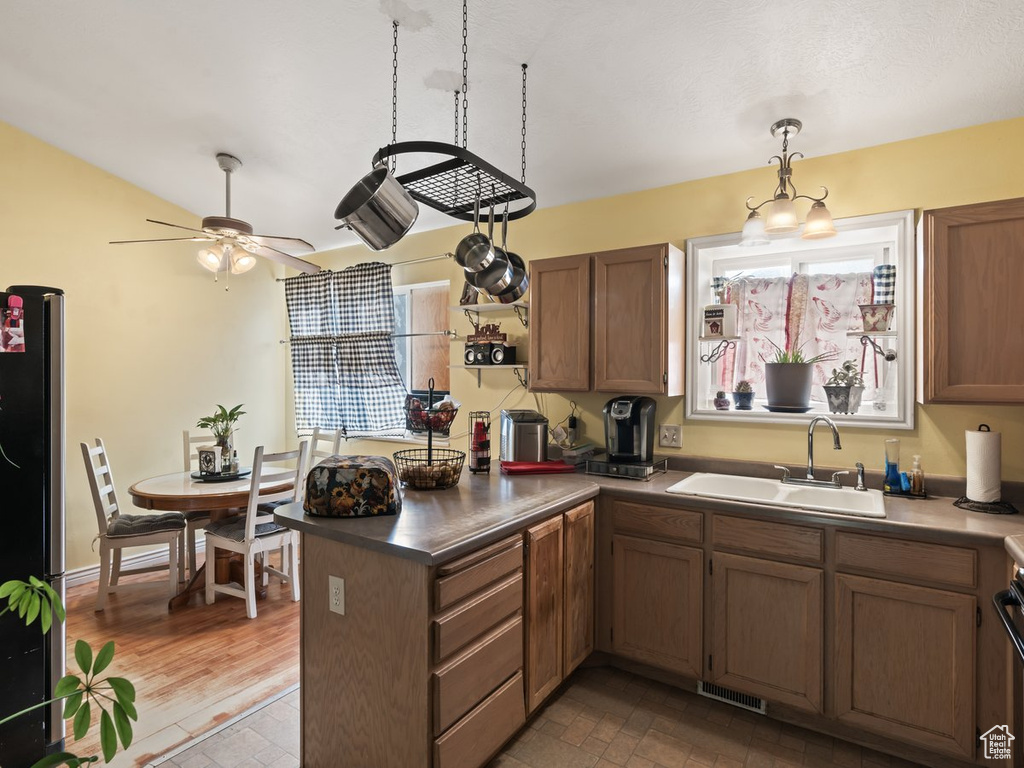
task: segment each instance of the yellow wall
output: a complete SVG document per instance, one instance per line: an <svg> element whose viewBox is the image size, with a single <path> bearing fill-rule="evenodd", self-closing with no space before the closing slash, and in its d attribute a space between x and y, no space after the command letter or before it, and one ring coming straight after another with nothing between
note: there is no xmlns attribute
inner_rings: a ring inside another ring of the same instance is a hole
<svg viewBox="0 0 1024 768"><path fill-rule="evenodd" d="M824 183L830 190L829 206L836 218L913 208L923 209L1024 196L1024 119L1016 119L839 154L798 160L793 172L800 189L814 189ZM540 210L510 226L510 248L528 260L666 241L685 249L686 238L737 231L744 219L743 202L748 195L767 196L775 181L774 168L763 168L635 193ZM917 406L915 431L898 431L905 457L920 452L926 474L965 476L964 430L985 422L1003 434L1003 479L1024 481L1024 407ZM683 398L657 398L659 423L683 423L683 448L658 452L780 462L797 465L806 460L805 425L757 425L683 421ZM335 268L366 260L396 261L451 251L470 226L462 225L408 236L382 255L357 246L321 254L320 263ZM516 381L508 371L483 372L483 385L478 390L475 373L454 370L451 388L463 406L453 431L464 433L466 411L493 409ZM857 461L881 470L883 431L844 427L842 453L820 452L819 464L850 467ZM449 277L453 283L451 303L456 304L461 287L460 269L450 261L396 267L393 277L396 285ZM556 395L532 395L519 390L502 407L538 408L554 423L568 416L568 398ZM611 394L586 394L572 397L584 410L584 426L590 438L603 445L601 408ZM396 445L378 442L349 447L388 455ZM526 339L510 313L501 328ZM464 333L470 329L467 321L453 312L452 325ZM453 362L458 362L462 342L452 343ZM466 449L464 436L454 441L458 449ZM545 190L538 190L541 205Z"/></svg>
<svg viewBox="0 0 1024 768"><path fill-rule="evenodd" d="M242 418L236 442L242 458L260 442L279 447L287 438L281 404L286 400L287 356L279 341L286 333L282 288L267 262L232 282L229 293L194 261L195 243L108 246L111 239L172 237L171 230L144 222L146 217L197 226L197 217L14 128L0 122L0 157L4 158L0 192L0 291L11 284L44 284L65 289L67 313L67 567L73 569L99 562L91 547L97 526L78 443L102 436L109 451L122 510L134 512L127 489L136 479L182 470L181 430L191 427L217 403L245 403L248 415ZM0 439L9 453L18 450L3 435L3 415L0 411ZM20 510L5 509L0 495L0 517L19 514Z"/></svg>

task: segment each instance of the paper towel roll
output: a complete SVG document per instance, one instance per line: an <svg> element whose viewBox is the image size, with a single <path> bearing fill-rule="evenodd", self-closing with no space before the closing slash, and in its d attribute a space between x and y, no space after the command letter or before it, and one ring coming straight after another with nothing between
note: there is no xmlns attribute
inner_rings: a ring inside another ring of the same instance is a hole
<svg viewBox="0 0 1024 768"><path fill-rule="evenodd" d="M967 462L966 495L969 500L980 502L997 502L1001 500L1001 433L989 431L989 426L982 424L977 431L965 430Z"/></svg>

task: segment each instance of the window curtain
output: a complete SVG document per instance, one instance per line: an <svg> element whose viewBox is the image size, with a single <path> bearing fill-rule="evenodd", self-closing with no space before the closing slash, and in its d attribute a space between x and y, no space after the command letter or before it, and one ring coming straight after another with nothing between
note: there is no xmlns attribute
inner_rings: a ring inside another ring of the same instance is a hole
<svg viewBox="0 0 1024 768"><path fill-rule="evenodd" d="M783 349L800 348L806 359L824 353L832 358L815 364L813 382L822 386L830 377L832 368L839 367L844 360L856 359L865 377L865 400L873 399L875 387L881 385L881 371L877 369L875 354L868 354L857 335L848 335L863 328L859 305L870 303L873 291L872 273L796 275L787 278L737 278L726 282L725 301L738 306L738 342L722 359L714 379L717 389L732 391L738 381L746 378L763 397L765 376L764 364L775 356L775 345ZM811 399L821 399L820 390L814 390Z"/></svg>
<svg viewBox="0 0 1024 768"><path fill-rule="evenodd" d="M328 270L285 279L285 291L291 338L291 353L294 382L296 430L300 433L310 433L315 428L340 429L346 437L404 435L405 418L404 409L405 389L395 361L393 337L395 326L390 265L368 262L337 272Z"/></svg>

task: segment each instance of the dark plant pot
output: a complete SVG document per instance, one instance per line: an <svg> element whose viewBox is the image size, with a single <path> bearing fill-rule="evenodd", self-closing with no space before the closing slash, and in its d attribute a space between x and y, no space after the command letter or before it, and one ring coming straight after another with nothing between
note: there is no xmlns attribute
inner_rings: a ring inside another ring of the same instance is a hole
<svg viewBox="0 0 1024 768"><path fill-rule="evenodd" d="M717 397L713 399L714 407L718 410L729 410L730 406L730 402L728 398L723 396L722 398Z"/></svg>
<svg viewBox="0 0 1024 768"><path fill-rule="evenodd" d="M808 363L767 363L765 366L767 398L769 407L796 408L808 407L810 400L813 366Z"/></svg>
<svg viewBox="0 0 1024 768"><path fill-rule="evenodd" d="M826 385L824 388L829 408L831 413L855 414L860 409L864 388L860 386L853 387L844 385L840 386L832 386Z"/></svg>
<svg viewBox="0 0 1024 768"><path fill-rule="evenodd" d="M755 393L753 392L737 392L733 391L732 395L736 410L752 410L752 404Z"/></svg>

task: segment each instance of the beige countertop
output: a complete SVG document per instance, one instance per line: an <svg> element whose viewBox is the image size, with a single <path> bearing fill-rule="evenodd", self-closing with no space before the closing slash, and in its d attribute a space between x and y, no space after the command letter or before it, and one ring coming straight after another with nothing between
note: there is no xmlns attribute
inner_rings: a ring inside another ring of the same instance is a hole
<svg viewBox="0 0 1024 768"><path fill-rule="evenodd" d="M644 482L579 474L506 476L497 471L483 476L464 472L457 487L438 491L403 490L403 511L397 516L366 518L327 518L304 515L301 505L291 504L278 508L277 521L305 533L403 557L430 565L442 563L509 535L551 515L600 494L667 506L756 515L803 523L835 524L883 533L902 533L939 540L948 539L979 544L1004 544L1017 561L1024 563L1024 515L993 515L966 511L953 506L954 498L936 497L921 500L885 497L886 519L875 519L805 511L669 494L664 490L692 473L671 471Z"/></svg>

